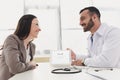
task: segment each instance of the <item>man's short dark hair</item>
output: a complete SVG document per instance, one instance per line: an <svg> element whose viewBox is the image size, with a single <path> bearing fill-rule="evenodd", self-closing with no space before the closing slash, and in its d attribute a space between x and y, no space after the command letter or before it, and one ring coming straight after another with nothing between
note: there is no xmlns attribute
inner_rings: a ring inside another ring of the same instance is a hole
<svg viewBox="0 0 120 80"><path fill-rule="evenodd" d="M88 7L86 7L82 9L79 13L81 13L85 10L89 10L90 13L95 14L99 17L100 20L101 15L99 11L96 7L92 6Z"/></svg>

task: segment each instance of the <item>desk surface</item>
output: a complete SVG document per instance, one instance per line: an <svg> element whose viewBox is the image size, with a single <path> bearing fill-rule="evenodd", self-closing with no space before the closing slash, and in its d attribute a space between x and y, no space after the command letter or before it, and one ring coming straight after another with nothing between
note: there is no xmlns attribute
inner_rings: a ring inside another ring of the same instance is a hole
<svg viewBox="0 0 120 80"><path fill-rule="evenodd" d="M32 70L17 74L8 80L120 80L120 69L113 69L112 71L108 70L102 70L98 72L96 72L93 70L88 70L87 68L87 72L91 73L89 74L88 73L87 75L86 70L81 71L83 72L72 74L55 74L51 73L51 70L55 69L55 67L53 67L48 63L39 63L39 65L36 69ZM105 79L103 79L97 78L91 75L90 74L96 75L101 77Z"/></svg>

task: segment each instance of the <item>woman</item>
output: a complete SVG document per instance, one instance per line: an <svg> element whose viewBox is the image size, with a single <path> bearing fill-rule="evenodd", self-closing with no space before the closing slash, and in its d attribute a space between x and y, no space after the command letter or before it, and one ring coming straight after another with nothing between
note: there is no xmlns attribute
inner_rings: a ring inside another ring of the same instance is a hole
<svg viewBox="0 0 120 80"><path fill-rule="evenodd" d="M0 61L0 80L7 80L14 75L18 73L33 69L35 69L36 65L36 63L31 60L33 60L33 56L35 53L35 46L32 42L35 37L36 39L39 32L40 31L42 30L39 27L37 17L33 15L29 14L26 15L22 16L19 21L16 29L14 33L14 34L9 35L6 39L4 43L3 49Z"/></svg>

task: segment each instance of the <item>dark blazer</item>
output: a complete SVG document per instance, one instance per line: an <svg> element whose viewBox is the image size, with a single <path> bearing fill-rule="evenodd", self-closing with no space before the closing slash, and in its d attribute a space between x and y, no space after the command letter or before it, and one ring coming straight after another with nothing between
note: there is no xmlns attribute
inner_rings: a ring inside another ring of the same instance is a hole
<svg viewBox="0 0 120 80"><path fill-rule="evenodd" d="M12 34L13 35L8 36L4 43L2 54L0 58L0 80L7 80L14 75L18 73L19 73L29 70L33 68L33 66L32 66L27 63L26 62L26 51L25 49L23 40L20 40L16 35ZM35 54L35 45L32 43L30 43L31 54L30 52L30 54L33 59L33 55Z"/></svg>

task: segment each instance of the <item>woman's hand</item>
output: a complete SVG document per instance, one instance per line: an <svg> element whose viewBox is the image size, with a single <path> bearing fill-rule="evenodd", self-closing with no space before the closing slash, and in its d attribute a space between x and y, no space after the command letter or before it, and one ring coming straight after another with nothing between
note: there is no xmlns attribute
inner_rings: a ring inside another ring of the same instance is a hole
<svg viewBox="0 0 120 80"><path fill-rule="evenodd" d="M39 66L35 63L37 62L31 61L30 60L29 65L31 65L33 70L34 69L37 67L35 66Z"/></svg>

